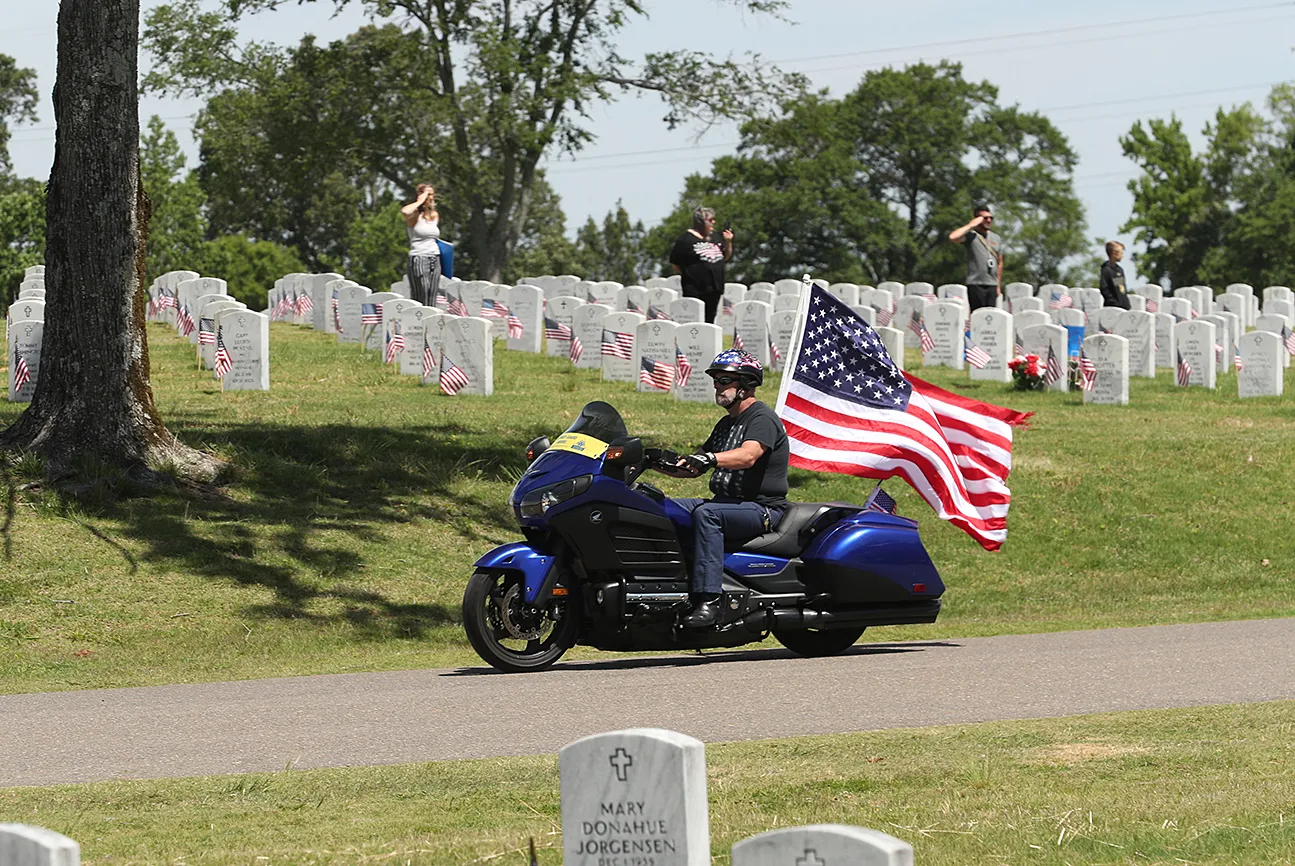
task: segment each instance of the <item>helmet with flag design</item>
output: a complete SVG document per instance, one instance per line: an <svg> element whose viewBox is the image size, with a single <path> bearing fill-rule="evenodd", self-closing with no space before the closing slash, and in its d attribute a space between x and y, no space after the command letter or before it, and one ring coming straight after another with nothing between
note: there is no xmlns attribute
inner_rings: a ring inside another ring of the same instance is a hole
<svg viewBox="0 0 1295 866"><path fill-rule="evenodd" d="M729 349L718 354L707 368L706 373L713 377L721 373L731 373L736 375L752 388L762 386L764 377L764 368L760 361L753 355L745 350L737 349Z"/></svg>

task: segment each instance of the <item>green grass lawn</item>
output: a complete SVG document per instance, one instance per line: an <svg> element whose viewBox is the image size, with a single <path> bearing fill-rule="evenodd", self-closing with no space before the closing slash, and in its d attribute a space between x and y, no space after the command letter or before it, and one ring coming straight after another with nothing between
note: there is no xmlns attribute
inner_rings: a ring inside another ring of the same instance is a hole
<svg viewBox="0 0 1295 866"><path fill-rule="evenodd" d="M0 692L22 692L476 663L456 621L462 589L477 555L518 536L505 497L523 467L522 448L534 436L562 431L584 402L604 398L621 409L631 430L653 444L683 448L701 443L720 414L714 405L679 404L572 369L565 361L496 350L496 394L491 398L449 398L393 373L354 346L339 346L329 336L275 324L271 393L225 393L193 364L193 350L160 325L149 326L155 392L165 420L184 441L227 458L236 472L221 498L183 493L113 501L91 491L78 503L62 502L29 487L33 464L22 460L7 472L5 519L0 527ZM1222 375L1217 392L1174 388L1166 371L1156 381L1134 380L1129 407L1083 407L1078 395L1019 393L1004 385L973 385L953 371L927 371L932 381L981 399L1035 412L1032 428L1017 433L1009 541L999 554L984 553L966 534L938 520L902 481L888 483L904 513L920 519L924 538L949 587L939 624L869 631L865 639L913 639L1295 615L1295 502L1295 373L1288 374L1286 399L1238 401L1234 375ZM792 471L792 499L862 501L872 482ZM703 482L653 479L673 494L701 495ZM10 422L23 407L3 403L0 421ZM773 403L776 377L763 395Z"/></svg>
<svg viewBox="0 0 1295 866"><path fill-rule="evenodd" d="M919 866L1130 864L1263 864L1295 864L1295 702L1009 722L707 746L712 851L716 864L727 864L729 848L742 838L767 829L811 823L846 823L882 830L912 843ZM87 864L136 864L523 864L528 836L536 838L541 864L561 863L560 810L555 756L410 765L0 790L0 818L53 828L79 841Z"/></svg>

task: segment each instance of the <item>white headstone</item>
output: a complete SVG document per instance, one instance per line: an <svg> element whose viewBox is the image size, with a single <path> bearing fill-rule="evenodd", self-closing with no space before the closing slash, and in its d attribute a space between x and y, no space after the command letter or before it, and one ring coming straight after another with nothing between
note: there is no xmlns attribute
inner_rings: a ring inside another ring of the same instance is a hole
<svg viewBox="0 0 1295 866"><path fill-rule="evenodd" d="M1255 331L1242 336L1239 348L1242 368L1238 373L1238 390L1240 398L1264 397L1282 397L1284 385L1284 363L1289 357L1279 335L1265 331Z"/></svg>
<svg viewBox="0 0 1295 866"><path fill-rule="evenodd" d="M935 293L935 287L932 283L919 281L905 284L903 290L905 296L915 295L924 296L933 296Z"/></svg>
<svg viewBox="0 0 1295 866"><path fill-rule="evenodd" d="M904 294L905 284L892 280L888 280L879 283L875 289L889 292L896 300Z"/></svg>
<svg viewBox="0 0 1295 866"><path fill-rule="evenodd" d="M1154 327L1155 338L1154 347L1156 368L1161 369L1175 369L1177 353L1174 327L1177 320L1170 314L1166 312L1153 314L1155 320Z"/></svg>
<svg viewBox="0 0 1295 866"><path fill-rule="evenodd" d="M540 353L542 349L544 292L541 288L530 285L516 285L508 294L507 302L511 313L523 326L520 336L509 336L507 340L507 349L532 353ZM593 347L586 346L586 351L590 351Z"/></svg>
<svg viewBox="0 0 1295 866"><path fill-rule="evenodd" d="M878 326L877 315L877 310L871 306L867 305L857 305L850 308L853 312L866 322L869 326L875 328Z"/></svg>
<svg viewBox="0 0 1295 866"><path fill-rule="evenodd" d="M493 339L490 332L490 322L482 318L440 315L434 317L428 325L429 330L435 333L439 349L436 367L422 384L431 387L440 387L442 378L457 368L469 381L457 391L458 395L490 396L493 392Z"/></svg>
<svg viewBox="0 0 1295 866"><path fill-rule="evenodd" d="M254 390L269 391L270 384L269 316L245 309L228 309L217 315L218 339L223 342L233 364L221 380L222 391Z"/></svg>
<svg viewBox="0 0 1295 866"><path fill-rule="evenodd" d="M740 284L728 283L725 288L721 300L717 306L713 324L719 325L726 336L732 336L734 323L733 307L738 303L746 299L748 288ZM772 284L755 284L765 290L772 292ZM770 288L764 289L764 285Z"/></svg>
<svg viewBox="0 0 1295 866"><path fill-rule="evenodd" d="M931 351L923 353L923 366L944 366L959 370L965 368L965 335L968 312L964 306L949 300L928 304L925 310L925 323L935 345Z"/></svg>
<svg viewBox="0 0 1295 866"><path fill-rule="evenodd" d="M1083 392L1083 402L1104 405L1126 405L1129 401L1129 362L1128 341L1123 337L1112 334L1098 334L1085 339L1083 345L1084 353L1097 369L1093 390Z"/></svg>
<svg viewBox="0 0 1295 866"><path fill-rule="evenodd" d="M575 310L585 303L581 298L569 296L560 296L549 299L545 313L545 348L547 356L556 357L568 357L571 349L570 339L558 339L550 333L555 322L560 331L563 325L567 330L573 327Z"/></svg>
<svg viewBox="0 0 1295 866"><path fill-rule="evenodd" d="M324 333L337 335L337 324L340 319L340 308L337 298L341 288L359 285L355 281L344 279L339 280L332 280L325 284L324 297L324 325L322 329Z"/></svg>
<svg viewBox="0 0 1295 866"><path fill-rule="evenodd" d="M968 294L966 286L961 284L946 284L938 287L936 291L937 297L943 300L958 298L964 301L968 301Z"/></svg>
<svg viewBox="0 0 1295 866"><path fill-rule="evenodd" d="M25 299L11 304L8 310L7 321L12 322L23 320L31 320L44 321L45 301L37 299Z"/></svg>
<svg viewBox="0 0 1295 866"><path fill-rule="evenodd" d="M810 825L801 827L781 828L750 837L734 845L731 852L731 866L914 866L914 851L907 842L878 831L842 825Z"/></svg>
<svg viewBox="0 0 1295 866"><path fill-rule="evenodd" d="M508 310L508 297L513 287L503 284L492 284L484 288L481 303L481 310L477 315L492 322L492 338L506 340L508 334L507 315L505 311Z"/></svg>
<svg viewBox="0 0 1295 866"><path fill-rule="evenodd" d="M647 295L647 313L649 318L660 318L660 314L669 315L670 304L679 297L679 293L668 287L658 287L660 288L649 289Z"/></svg>
<svg viewBox="0 0 1295 866"><path fill-rule="evenodd" d="M1015 315L1024 312L1041 312L1046 314L1047 310L1045 300L1035 297L1028 297L1015 299L1011 305L1011 312Z"/></svg>
<svg viewBox="0 0 1295 866"><path fill-rule="evenodd" d="M918 295L901 296L896 303L896 308L890 326L903 331L905 335L905 345L910 348L920 348L920 338L915 325L924 316L928 301Z"/></svg>
<svg viewBox="0 0 1295 866"><path fill-rule="evenodd" d="M579 342L582 349L576 367L580 369L600 370L602 366L602 359L600 351L604 318L614 311L608 305L587 303L575 307L571 324L574 336Z"/></svg>
<svg viewBox="0 0 1295 866"><path fill-rule="evenodd" d="M1008 311L1014 313L1020 310L1016 304L1023 299L1029 299L1033 300L1034 294L1034 286L1030 284L1021 282L1013 282L1004 287L1004 295L1007 300L1007 307Z"/></svg>
<svg viewBox="0 0 1295 866"><path fill-rule="evenodd" d="M343 286L338 291L338 319L341 327L337 332L338 343L362 344L362 306L373 292L365 286Z"/></svg>
<svg viewBox="0 0 1295 866"><path fill-rule="evenodd" d="M748 286L744 284L727 282L725 284L725 289L726 293L730 289L740 289L744 292L747 288L756 289L763 289L773 291L776 295L776 291L774 283L765 281L756 281ZM743 297L737 300L746 299Z"/></svg>
<svg viewBox="0 0 1295 866"><path fill-rule="evenodd" d="M1217 375L1221 375L1234 369L1234 348L1228 323L1220 314L1210 314L1201 317L1197 320L1208 322L1215 326L1215 350Z"/></svg>
<svg viewBox="0 0 1295 866"><path fill-rule="evenodd" d="M1274 299L1266 301L1263 309L1263 314L1273 316L1282 316L1290 325L1295 325L1295 301L1278 299Z"/></svg>
<svg viewBox="0 0 1295 866"><path fill-rule="evenodd" d="M375 305L375 311L379 317L379 323L364 326L364 345L366 350L381 353L385 348L385 304L390 301L402 301L406 300L390 292L376 292L365 298L365 303Z"/></svg>
<svg viewBox="0 0 1295 866"><path fill-rule="evenodd" d="M1056 311L1055 317L1056 323L1066 327L1082 327L1086 325L1087 318L1083 310L1073 307L1063 309Z"/></svg>
<svg viewBox="0 0 1295 866"><path fill-rule="evenodd" d="M1189 385L1204 387L1212 389L1216 387L1217 368L1216 363L1216 326L1209 322L1198 320L1179 322L1175 327L1176 353L1188 362L1191 367Z"/></svg>
<svg viewBox="0 0 1295 866"><path fill-rule="evenodd" d="M398 326L403 312L411 308L420 306L417 301L402 296L387 300L382 303L382 322L381 326L382 340L382 351L381 360L385 363L389 346L394 335L398 332L403 336L403 326ZM392 364L399 364L399 359L398 355L392 359Z"/></svg>
<svg viewBox="0 0 1295 866"><path fill-rule="evenodd" d="M1153 314L1142 311L1129 310L1117 319L1113 333L1126 339L1128 347L1128 375L1137 377L1155 378L1156 364L1156 319Z"/></svg>
<svg viewBox="0 0 1295 866"><path fill-rule="evenodd" d="M888 353L893 361L900 370L905 369L904 359L905 353L905 332L891 327L881 326L875 329L882 340Z"/></svg>
<svg viewBox="0 0 1295 866"><path fill-rule="evenodd" d="M1262 299L1265 311L1268 303L1275 300L1295 303L1295 294L1290 287L1283 286L1271 286L1265 288L1262 293Z"/></svg>
<svg viewBox="0 0 1295 866"><path fill-rule="evenodd" d="M1024 329L1032 326L1050 323L1050 317L1045 311L1027 310L1013 314L1013 325L1015 329L1014 339L1017 344L1022 342L1021 333Z"/></svg>
<svg viewBox="0 0 1295 866"><path fill-rule="evenodd" d="M802 281L798 279L787 278L775 281L774 286L774 290L777 295L782 295L786 294L795 295L799 295L802 290Z"/></svg>
<svg viewBox="0 0 1295 866"><path fill-rule="evenodd" d="M20 291L17 301L28 300L44 300L46 293L44 289L37 289L33 288Z"/></svg>
<svg viewBox="0 0 1295 866"><path fill-rule="evenodd" d="M1163 287L1153 284L1145 284L1140 286L1135 286L1128 289L1130 295L1137 295L1143 297L1146 301L1147 307L1147 311L1154 313L1160 312L1160 305L1163 299Z"/></svg>
<svg viewBox="0 0 1295 866"><path fill-rule="evenodd" d="M859 304L859 285L852 283L835 283L828 286L827 291L848 306L852 307Z"/></svg>
<svg viewBox="0 0 1295 866"><path fill-rule="evenodd" d="M646 316L648 307L647 300L647 288L639 286L629 286L622 289L617 293L616 310L642 314Z"/></svg>
<svg viewBox="0 0 1295 866"><path fill-rule="evenodd" d="M424 344L428 337L428 323L431 318L441 315L440 311L428 306L414 305L403 309L397 316L395 323L399 325L404 341L404 348L399 352L397 361L399 372L404 375L422 376L424 367ZM439 351L435 353L439 358Z"/></svg>
<svg viewBox="0 0 1295 866"><path fill-rule="evenodd" d="M4 866L80 866L80 846L74 840L52 830L24 824L5 823L0 825L0 863Z"/></svg>
<svg viewBox="0 0 1295 866"><path fill-rule="evenodd" d="M41 363L41 353L44 322L40 320L26 319L17 319L7 327L8 361L8 397L11 402L31 402L36 389ZM15 378L20 360L25 363L28 371L28 379L21 389L15 389Z"/></svg>
<svg viewBox="0 0 1295 866"><path fill-rule="evenodd" d="M677 327L673 322L661 320L646 320L636 325L635 342L635 353L640 373L637 382L637 390L641 392L658 393L673 393L678 375L675 334ZM643 380L646 372L648 381Z"/></svg>
<svg viewBox="0 0 1295 866"><path fill-rule="evenodd" d="M634 313L617 311L604 318L603 334L598 347L602 356L603 380L637 383L639 371L634 343L634 338L639 324L645 320L644 316ZM594 346L585 346L586 352L593 351Z"/></svg>
<svg viewBox="0 0 1295 866"><path fill-rule="evenodd" d="M741 348L755 356L765 366L770 365L771 355L769 344L769 323L772 310L770 304L756 300L746 300L735 305L735 321L734 348Z"/></svg>
<svg viewBox="0 0 1295 866"><path fill-rule="evenodd" d="M610 309L615 307L619 291L624 287L621 283L613 281L598 281L587 288L587 302L603 305ZM650 291L652 287L647 287Z"/></svg>
<svg viewBox="0 0 1295 866"><path fill-rule="evenodd" d="M890 327L899 325L894 319L895 308L894 303L894 296L888 291L880 289L873 289L867 298L863 297L864 293L861 289L861 303L871 306L877 311L877 322L880 327Z"/></svg>
<svg viewBox="0 0 1295 866"><path fill-rule="evenodd" d="M1219 296L1216 300L1216 313L1220 311L1232 313L1238 315L1244 324L1249 324L1250 296L1230 291Z"/></svg>
<svg viewBox="0 0 1295 866"><path fill-rule="evenodd" d="M335 333L335 327L330 331L331 321L331 289L330 284L337 280L344 279L343 275L330 272L311 275L308 290L311 298L312 308L310 316L311 327L315 330L327 333ZM407 289L404 295L408 296Z"/></svg>
<svg viewBox="0 0 1295 866"><path fill-rule="evenodd" d="M644 285L646 288L665 287L669 287L671 284L667 278L658 276L659 277L652 277L645 280Z"/></svg>
<svg viewBox="0 0 1295 866"><path fill-rule="evenodd" d="M1103 307L1096 312L1094 318L1095 329L1097 333L1113 333L1117 323L1127 311L1119 307Z"/></svg>
<svg viewBox="0 0 1295 866"><path fill-rule="evenodd" d="M1174 297L1187 300L1191 305L1193 311L1200 315L1204 314L1208 312L1205 308L1205 301L1206 293L1201 287L1182 287L1174 290Z"/></svg>
<svg viewBox="0 0 1295 866"><path fill-rule="evenodd" d="M389 291L403 298L410 298L410 289L407 277L402 277L401 279L389 285Z"/></svg>
<svg viewBox="0 0 1295 866"><path fill-rule="evenodd" d="M559 767L564 863L568 866L614 866L636 864L647 866L707 866L711 864L704 745L698 740L679 733L655 729L634 729L590 736L565 746L559 753Z"/></svg>
<svg viewBox="0 0 1295 866"><path fill-rule="evenodd" d="M43 277L45 273L45 265L35 265L25 268L24 273L24 279L35 277Z"/></svg>
<svg viewBox="0 0 1295 866"><path fill-rule="evenodd" d="M744 300L753 301L758 301L767 304L772 308L775 298L779 296L778 293L763 289L748 289ZM796 295L786 295L790 297L799 297Z"/></svg>
<svg viewBox="0 0 1295 866"><path fill-rule="evenodd" d="M1146 312L1146 298L1135 294L1128 294L1126 296L1130 306L1129 309L1133 311Z"/></svg>
<svg viewBox="0 0 1295 866"><path fill-rule="evenodd" d="M1161 306L1161 312L1167 313L1173 316L1176 321L1185 321L1193 318L1192 298L1188 297L1172 297L1163 299Z"/></svg>
<svg viewBox="0 0 1295 866"><path fill-rule="evenodd" d="M1069 287L1062 284L1050 283L1039 286L1036 296L1042 299L1046 302L1050 300L1055 296L1064 295L1069 295L1070 291Z"/></svg>
<svg viewBox="0 0 1295 866"><path fill-rule="evenodd" d="M704 302L697 298L680 298L673 301L670 305L668 311L672 320L679 324L698 323L704 322L705 312ZM731 312L729 318L731 323Z"/></svg>
<svg viewBox="0 0 1295 866"><path fill-rule="evenodd" d="M1256 330L1269 332L1284 337L1285 332L1291 328L1290 322L1285 317L1265 314L1257 317L1255 324ZM1283 368L1290 368L1292 357L1290 353L1283 352L1282 359Z"/></svg>
<svg viewBox="0 0 1295 866"><path fill-rule="evenodd" d="M204 319L208 321L213 332L213 343L198 344L198 355L203 369L212 370L215 365L215 356L217 348L214 342L214 333L218 328L220 315L226 312L247 309L242 303L230 298L224 298L219 300L209 301L204 305L195 317L195 332L201 330Z"/></svg>
<svg viewBox="0 0 1295 866"><path fill-rule="evenodd" d="M1008 364L1014 356L1013 316L1003 310L985 307L972 312L970 316L970 331L972 343L990 356L989 362L982 368L970 367L971 380L1009 382L1013 379Z"/></svg>
<svg viewBox="0 0 1295 866"><path fill-rule="evenodd" d="M773 340L773 344L777 349L771 363L771 369L780 371L785 369L786 363L795 326L798 319L798 310L775 311L770 317L769 328ZM865 310L870 314L876 314L870 306Z"/></svg>
<svg viewBox="0 0 1295 866"><path fill-rule="evenodd" d="M800 300L799 296L785 295L775 296L773 307L774 312L790 310L793 311L799 309Z"/></svg>
<svg viewBox="0 0 1295 866"><path fill-rule="evenodd" d="M1041 324L1017 329L1027 354L1033 354L1039 357L1041 367L1047 365L1050 350L1060 367L1061 375L1048 389L1065 392L1069 390L1068 373L1068 333L1061 325Z"/></svg>
<svg viewBox="0 0 1295 866"><path fill-rule="evenodd" d="M678 326L675 331L677 351L682 352L692 369L687 382L678 381L676 385L676 396L681 400L691 402L710 403L714 402L714 390L711 378L704 372L712 359L721 352L723 341L723 332L717 325L704 323L692 323Z"/></svg>

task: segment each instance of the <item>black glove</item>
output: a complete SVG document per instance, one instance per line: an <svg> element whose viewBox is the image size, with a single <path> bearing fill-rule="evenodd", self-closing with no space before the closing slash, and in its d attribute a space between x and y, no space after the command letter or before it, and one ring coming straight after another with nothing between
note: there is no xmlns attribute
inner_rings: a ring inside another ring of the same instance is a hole
<svg viewBox="0 0 1295 866"><path fill-rule="evenodd" d="M685 456L687 468L701 474L713 468L717 465L717 457L712 453L706 452Z"/></svg>

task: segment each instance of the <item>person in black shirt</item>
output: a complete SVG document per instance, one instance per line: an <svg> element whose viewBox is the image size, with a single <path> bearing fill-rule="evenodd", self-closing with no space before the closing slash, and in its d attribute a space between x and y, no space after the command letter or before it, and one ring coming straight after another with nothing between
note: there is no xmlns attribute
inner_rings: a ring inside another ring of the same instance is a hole
<svg viewBox="0 0 1295 866"><path fill-rule="evenodd" d="M733 232L726 227L718 238L714 236L715 214L711 208L699 207L693 212L693 226L676 240L669 257L670 263L681 276L681 289L684 297L701 299L705 306L705 322L713 322L725 284L725 262L731 260L733 252Z"/></svg>
<svg viewBox="0 0 1295 866"><path fill-rule="evenodd" d="M1108 260L1101 265L1099 287L1106 307L1118 307L1128 310L1131 306L1127 295L1125 274L1119 263L1124 256L1124 245L1117 241L1108 241L1105 246Z"/></svg>
<svg viewBox="0 0 1295 866"><path fill-rule="evenodd" d="M759 360L745 351L728 349L717 356L705 372L713 377L716 403L727 410L697 454L682 458L667 474L677 477L696 477L714 468L710 483L712 499L679 499L674 501L692 513L694 536L692 609L681 619L684 627L699 628L716 624L720 608L725 542L746 542L773 529L787 509L789 443L783 424L772 409L755 398L755 390L763 383L763 368Z"/></svg>

